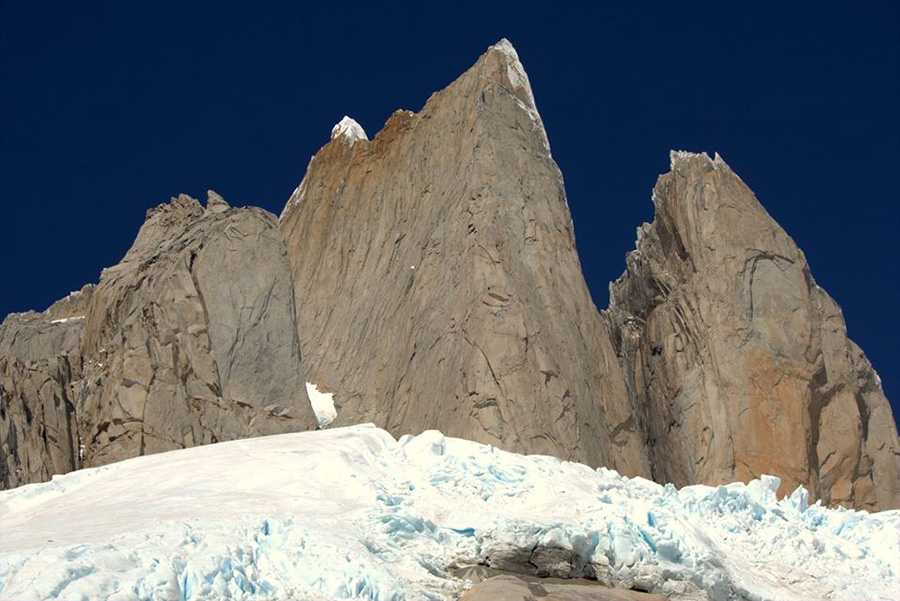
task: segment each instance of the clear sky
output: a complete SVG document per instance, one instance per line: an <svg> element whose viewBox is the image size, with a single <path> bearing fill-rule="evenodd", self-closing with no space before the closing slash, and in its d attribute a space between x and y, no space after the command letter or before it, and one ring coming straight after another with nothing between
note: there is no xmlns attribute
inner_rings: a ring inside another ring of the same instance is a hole
<svg viewBox="0 0 900 601"><path fill-rule="evenodd" d="M900 169L900 11L897 2L752 2L735 9L729 2L443 2L439 3L263 2L35 2L0 0L0 314L45 307L98 276L102 268L117 263L133 241L146 210L183 191L202 200L210 187L236 205L255 204L278 214L303 175L308 159L327 141L332 125L348 113L373 136L395 108L420 109L428 97L466 70L488 46L505 36L513 42L529 74L555 157L564 174L586 278L599 308L607 305L607 284L624 270L624 254L634 246L635 227L653 218L649 195L657 176L668 169L668 149L719 152L805 252L815 278L842 306L851 337L868 353L898 414L900 371L897 366L900 327L890 311L900 302L897 179Z"/></svg>

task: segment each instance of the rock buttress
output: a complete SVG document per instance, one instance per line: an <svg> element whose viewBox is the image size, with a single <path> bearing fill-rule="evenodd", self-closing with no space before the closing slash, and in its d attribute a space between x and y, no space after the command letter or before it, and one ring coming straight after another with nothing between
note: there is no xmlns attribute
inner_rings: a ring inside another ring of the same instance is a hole
<svg viewBox="0 0 900 601"><path fill-rule="evenodd" d="M626 272L612 285L607 319L648 446L654 479L661 482L718 484L772 474L782 478L781 493L788 493L801 484L825 502L869 509L885 509L900 506L900 447L891 411L875 373L859 348L848 339L840 308L814 281L803 253L720 157L673 152L671 171L660 178L654 190L655 220L639 229L636 250L628 255Z"/></svg>
<svg viewBox="0 0 900 601"><path fill-rule="evenodd" d="M336 394L337 425L371 421L395 434L414 433L430 428L515 451L546 454L616 468L628 474L647 473L647 465L615 354L583 279L560 171L554 163L527 77L512 46L504 40L487 51L472 68L444 90L433 95L419 113L398 110L371 142L345 124L311 161L306 176L280 217L294 276L300 341L308 379Z"/></svg>

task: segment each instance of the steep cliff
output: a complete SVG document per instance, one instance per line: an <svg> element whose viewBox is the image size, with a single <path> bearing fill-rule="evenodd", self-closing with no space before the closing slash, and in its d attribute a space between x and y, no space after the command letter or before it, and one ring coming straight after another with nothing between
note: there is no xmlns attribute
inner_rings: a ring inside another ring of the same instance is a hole
<svg viewBox="0 0 900 601"><path fill-rule="evenodd" d="M398 434L440 427L446 434L496 444L512 450L542 453L614 467L632 475L649 472L613 348L583 280L560 171L552 159L544 127L536 109L529 82L513 47L505 40L490 48L465 75L431 97L420 112L397 111L370 142L357 124L345 119L334 130L333 139L312 158L305 178L287 204L279 223L287 241L295 285L299 335L308 379L336 393L337 425L371 421Z"/></svg>
<svg viewBox="0 0 900 601"><path fill-rule="evenodd" d="M98 465L138 455L230 439L316 428L316 421L302 384L290 274L283 239L275 226L275 217L258 208L231 209L220 196L212 192L205 211L196 200L183 195L150 211L131 249L119 264L103 271L88 310L83 349L86 361L76 406L86 465Z"/></svg>
<svg viewBox="0 0 900 601"><path fill-rule="evenodd" d="M648 445L654 479L680 485L748 480L766 472L782 478L781 494L804 484L816 499L862 508L900 507L900 447L891 411L877 376L859 348L849 340L839 306L815 283L803 253L760 204L750 190L717 154L712 161L707 155L673 152L671 171L660 178L654 190L655 220L639 229L636 250L627 256L627 270L611 287L611 304L606 316Z"/></svg>
<svg viewBox="0 0 900 601"><path fill-rule="evenodd" d="M219 196L211 191L206 208L185 195L150 210L135 242L120 264L103 271L99 284L65 298L43 313L11 314L0 328L0 483L5 488L48 479L50 475L145 454L223 440L316 428L316 421L302 382L290 273L285 246L274 216L258 208L233 209Z"/></svg>
<svg viewBox="0 0 900 601"><path fill-rule="evenodd" d="M0 488L8 488L49 479L51 475L68 472L79 467L79 440L75 415L75 398L72 385L82 376L81 346L84 328L84 317L93 287L86 286L55 303L45 311L10 314L0 325Z"/></svg>
<svg viewBox="0 0 900 601"><path fill-rule="evenodd" d="M527 76L513 47L503 39L447 88L433 95L419 112L396 111L373 140L349 117L337 124L278 219L258 208L234 209L212 191L205 208L185 195L152 210L123 262L103 272L99 283L43 312L9 315L0 330L0 486L14 486L86 465L209 442L317 427L303 380L335 394L336 426L371 421L397 435L431 429L520 452L549 454L680 485L748 480L765 473L781 477L783 494L802 484L825 502L870 509L900 507L900 445L889 405L863 352L849 340L839 307L813 280L803 254L720 157L673 152L671 172L661 176L654 191L655 221L641 227L625 273L611 287L610 308L599 314L583 280L560 171L553 160Z"/></svg>

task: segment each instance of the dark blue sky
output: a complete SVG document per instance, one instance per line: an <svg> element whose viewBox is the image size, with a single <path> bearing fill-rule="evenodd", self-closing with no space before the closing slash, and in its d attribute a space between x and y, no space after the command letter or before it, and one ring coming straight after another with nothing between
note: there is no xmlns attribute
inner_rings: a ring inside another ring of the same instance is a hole
<svg viewBox="0 0 900 601"><path fill-rule="evenodd" d="M900 173L900 21L897 2L801 2L773 3L681 2L353 3L219 2L0 2L0 314L46 306L85 283L97 281L101 268L117 263L132 242L147 209L181 192L202 198L213 187L233 204L256 204L277 214L302 178L307 161L328 138L332 125L346 113L358 120L372 137L395 108L420 109L430 94L452 81L502 36L513 41L530 76L557 162L563 171L586 277L599 307L607 306L607 283L621 273L638 224L653 218L649 195L658 174L667 170L669 148L720 153L806 253L815 278L842 306L851 336L871 358L896 409L900 396L900 372L897 367L900 326L891 313L900 303L896 176Z"/></svg>

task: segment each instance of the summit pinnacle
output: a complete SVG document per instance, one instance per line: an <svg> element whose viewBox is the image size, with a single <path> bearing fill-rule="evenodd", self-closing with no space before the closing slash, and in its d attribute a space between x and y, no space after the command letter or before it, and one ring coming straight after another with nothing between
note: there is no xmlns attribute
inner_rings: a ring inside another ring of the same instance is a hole
<svg viewBox="0 0 900 601"><path fill-rule="evenodd" d="M877 510L900 507L900 441L881 383L862 351L849 340L839 306L815 283L804 255L721 157L675 150L653 191L654 221L643 225L605 312L597 312L582 275L565 191L527 75L512 44L502 39L417 112L396 110L371 142L357 122L345 116L313 159L278 219L257 208L233 208L212 191L205 207L185 194L151 210L127 256L101 274L99 282L39 313L11 314L0 326L0 482L4 488L47 478L54 473L137 455L245 436L371 422L397 436L431 429L515 451L551 455L676 484L718 484L773 474L786 494L799 484L827 503ZM330 394L327 419L317 421L304 384Z"/></svg>
<svg viewBox="0 0 900 601"><path fill-rule="evenodd" d="M362 127L354 120L346 115L333 128L331 134L331 139L340 138L350 144L360 140L369 140Z"/></svg>

